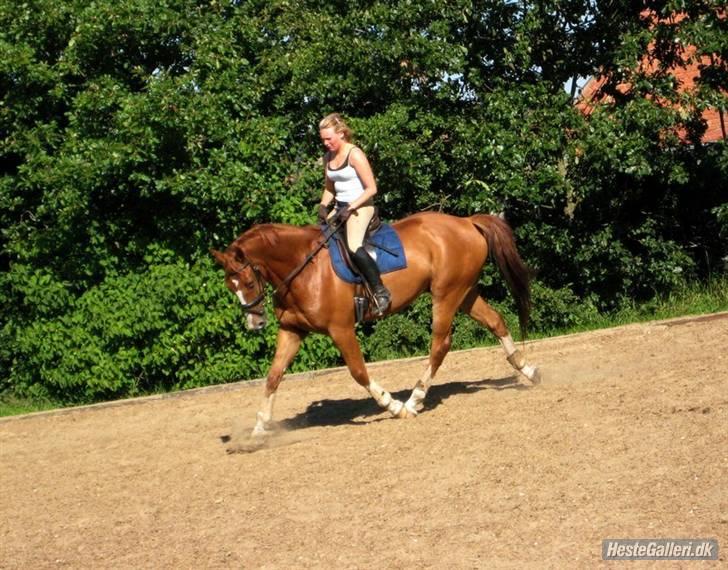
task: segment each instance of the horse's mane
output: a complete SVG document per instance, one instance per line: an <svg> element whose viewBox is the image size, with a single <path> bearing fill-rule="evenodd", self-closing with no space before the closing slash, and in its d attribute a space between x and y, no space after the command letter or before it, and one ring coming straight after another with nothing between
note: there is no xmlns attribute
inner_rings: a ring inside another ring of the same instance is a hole
<svg viewBox="0 0 728 570"><path fill-rule="evenodd" d="M246 243L257 249L262 245L263 249L269 252L277 251L281 248L289 249L305 245L309 247L321 234L319 228L313 225L305 226L297 226L288 224L272 223L254 225L231 244L230 249L236 251L247 250Z"/></svg>
<svg viewBox="0 0 728 570"><path fill-rule="evenodd" d="M260 240L267 248L277 248L280 244L279 232L274 224L267 224L255 226L243 235L246 237L245 242L249 241Z"/></svg>

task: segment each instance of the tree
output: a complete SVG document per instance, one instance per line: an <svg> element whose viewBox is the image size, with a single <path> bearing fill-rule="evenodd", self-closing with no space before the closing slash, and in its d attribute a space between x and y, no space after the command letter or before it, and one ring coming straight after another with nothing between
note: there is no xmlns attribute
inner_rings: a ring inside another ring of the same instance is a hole
<svg viewBox="0 0 728 570"><path fill-rule="evenodd" d="M240 330L237 311L207 253L210 247L221 247L255 222L311 223L321 187L320 147L316 123L333 109L348 115L377 172L384 217L394 219L424 208L465 215L478 211L502 211L516 228L525 257L540 271L536 290L542 306L535 325L556 326L581 318L580 305L611 307L622 299L667 290L688 273L705 274L701 260L725 256L725 146L687 148L666 134L678 126L699 134L699 110L706 105L725 106L725 22L717 1L648 3L663 16L683 8L688 16L676 27L651 27L638 15L642 5L619 0L609 2L472 0L326 2L277 0L101 0L92 3L6 0L0 7L0 281L0 390L78 402L261 375L266 368L273 337L251 337ZM675 37L698 46L700 56L713 55L687 114L657 104L651 94L679 99L666 76L629 76L650 42L668 62ZM586 120L572 106L563 82L599 71L608 75L615 102ZM336 350L320 338L308 340L296 367L337 363ZM420 350L428 325L416 306L400 337L411 340L396 349L409 353ZM384 355L398 321L368 328L371 354ZM687 188L703 188L699 211L686 215ZM503 293L487 271L482 282L497 302ZM635 91L627 96L615 88L626 78L634 79ZM700 234L700 253L690 244Z"/></svg>

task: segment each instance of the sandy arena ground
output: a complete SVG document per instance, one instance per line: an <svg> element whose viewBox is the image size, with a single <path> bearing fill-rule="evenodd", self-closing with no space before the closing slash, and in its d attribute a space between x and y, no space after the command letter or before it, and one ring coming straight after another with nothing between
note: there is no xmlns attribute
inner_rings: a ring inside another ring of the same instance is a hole
<svg viewBox="0 0 728 570"><path fill-rule="evenodd" d="M262 385L238 384L167 397L0 420L0 568L574 568L615 567L642 568L725 567L728 550L728 313L632 326L526 343L527 358L542 367L544 383L536 389L517 381L498 347L450 353L430 392L427 409L415 420L390 420L342 369L289 378L280 387L276 411L280 432L269 447L250 454L226 454L230 439L251 429L262 394ZM602 539L617 538L717 538L720 548L719 562L601 562ZM425 367L424 358L371 365L372 377L403 399Z"/></svg>

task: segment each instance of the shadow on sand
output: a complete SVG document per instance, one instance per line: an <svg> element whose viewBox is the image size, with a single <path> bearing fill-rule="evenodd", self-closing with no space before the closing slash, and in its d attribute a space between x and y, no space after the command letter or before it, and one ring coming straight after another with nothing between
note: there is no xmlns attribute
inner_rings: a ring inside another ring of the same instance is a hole
<svg viewBox="0 0 728 570"><path fill-rule="evenodd" d="M306 410L292 417L277 422L273 430L287 432L314 427L328 427L344 425L360 425L373 422L391 419L376 403L372 398L358 398L356 399L327 399L315 401L308 406ZM482 390L528 390L531 386L519 383L515 376L503 377L505 378L457 381L431 386L429 390L421 413L434 409L450 397L478 392ZM411 389L406 389L391 393L394 398L404 401L410 397ZM231 436L221 436L222 443L230 442Z"/></svg>
<svg viewBox="0 0 728 570"><path fill-rule="evenodd" d="M242 433L221 436L221 443L231 445L227 448L228 453L248 453L262 449L295 443L301 440L302 430L312 427L331 427L345 425L361 425L391 419L390 415L380 408L372 398L334 400L328 399L315 401L308 406L306 410L292 417L274 423L272 436L263 440L251 438ZM520 383L515 375L503 378L457 381L432 386L429 390L421 413L434 409L450 397L478 392L482 390L527 390L533 386ZM411 389L406 389L391 393L394 398L404 401L410 397ZM295 431L301 435L295 436Z"/></svg>
<svg viewBox="0 0 728 570"><path fill-rule="evenodd" d="M322 400L311 403L304 412L283 420L279 424L283 430L293 430L304 429L308 427L327 427L343 425L359 425L376 421L389 420L390 416L371 398L362 398L358 399ZM482 390L529 389L530 385L520 384L515 376L504 377L506 378L458 381L430 386L421 414L434 409L450 397L478 392ZM392 392L392 396L401 401L405 401L410 397L411 389L405 389L397 392Z"/></svg>

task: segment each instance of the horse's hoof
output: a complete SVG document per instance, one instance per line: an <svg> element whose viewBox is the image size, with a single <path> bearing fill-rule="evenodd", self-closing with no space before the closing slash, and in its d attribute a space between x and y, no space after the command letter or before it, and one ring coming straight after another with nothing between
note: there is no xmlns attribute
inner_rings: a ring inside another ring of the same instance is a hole
<svg viewBox="0 0 728 570"><path fill-rule="evenodd" d="M267 440L263 439L251 439L244 442L237 442L228 446L225 451L229 454L250 453L260 450L266 446Z"/></svg>
<svg viewBox="0 0 728 570"><path fill-rule="evenodd" d="M396 418L403 418L407 417L407 411L405 406L403 402L396 400L392 399L392 400L388 406L388 409L392 416Z"/></svg>
<svg viewBox="0 0 728 570"><path fill-rule="evenodd" d="M534 368L534 371L532 375L529 379L532 384L533 385L537 385L541 384L542 380L542 376L540 371L539 368Z"/></svg>
<svg viewBox="0 0 728 570"><path fill-rule="evenodd" d="M406 419L413 418L417 416L416 410L412 410L408 408L406 404L400 404L400 408L396 412L393 412L394 417L401 419Z"/></svg>
<svg viewBox="0 0 728 570"><path fill-rule="evenodd" d="M243 441L232 442L226 449L228 454L245 453L251 453L262 449L267 446L270 440L271 432L263 432L255 435L251 435L250 437Z"/></svg>
<svg viewBox="0 0 728 570"><path fill-rule="evenodd" d="M226 448L227 454L244 453L250 453L261 449L267 446L273 435L273 431L256 428L248 437L241 437L230 442L230 445Z"/></svg>
<svg viewBox="0 0 728 570"><path fill-rule="evenodd" d="M407 414L399 417L406 418L415 418L418 416L418 412L414 404L413 404L408 401L405 404L401 413L405 413Z"/></svg>

